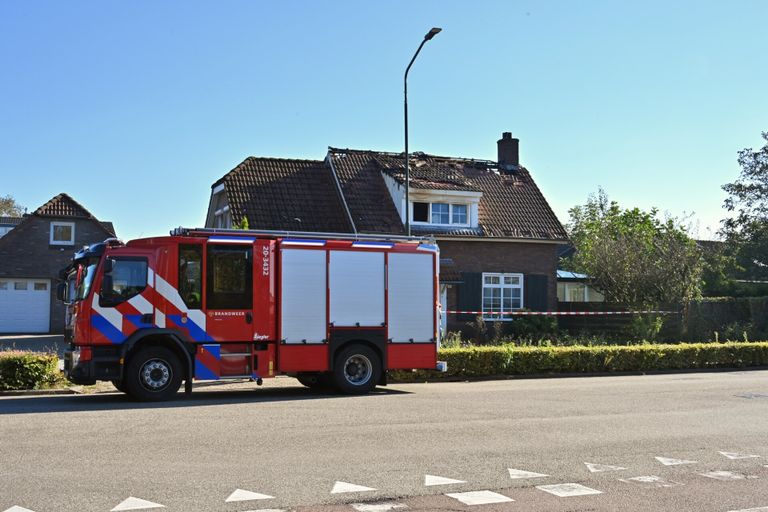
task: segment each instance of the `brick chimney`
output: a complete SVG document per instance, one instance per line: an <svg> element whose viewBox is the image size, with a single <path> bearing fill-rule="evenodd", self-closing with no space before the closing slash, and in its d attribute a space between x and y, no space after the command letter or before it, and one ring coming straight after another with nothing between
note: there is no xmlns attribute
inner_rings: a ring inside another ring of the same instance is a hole
<svg viewBox="0 0 768 512"><path fill-rule="evenodd" d="M515 171L519 165L519 139L513 138L511 132L504 132L501 139L497 141L498 149L498 157L499 171L504 172Z"/></svg>

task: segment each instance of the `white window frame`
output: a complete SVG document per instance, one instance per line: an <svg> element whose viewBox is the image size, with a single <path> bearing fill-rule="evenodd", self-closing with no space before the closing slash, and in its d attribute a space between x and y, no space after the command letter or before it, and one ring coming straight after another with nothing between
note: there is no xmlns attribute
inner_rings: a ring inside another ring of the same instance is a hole
<svg viewBox="0 0 768 512"><path fill-rule="evenodd" d="M481 308L484 320L499 321L512 321L512 315L486 314L485 288L496 288L501 289L501 307L500 312L507 312L524 309L524 275L521 273L482 273L481 302ZM520 306L516 308L511 306L508 310L504 308L504 290L511 290L514 289L520 289ZM517 277L519 281L518 285L504 283L505 277ZM499 284L486 284L486 277L499 277Z"/></svg>
<svg viewBox="0 0 768 512"><path fill-rule="evenodd" d="M418 225L445 226L470 227L471 225L471 205L467 203L439 201L411 201L410 212L409 212L411 223ZM432 210L433 204L449 204L449 223L432 223ZM428 203L428 222L414 220L413 216L414 210L414 203ZM464 206L466 209L466 223L453 223L453 214L454 206L458 206Z"/></svg>
<svg viewBox="0 0 768 512"><path fill-rule="evenodd" d="M75 222L51 221L50 226L50 232L49 241L50 245L75 245ZM55 227L71 227L71 239L67 241L59 240L54 240Z"/></svg>

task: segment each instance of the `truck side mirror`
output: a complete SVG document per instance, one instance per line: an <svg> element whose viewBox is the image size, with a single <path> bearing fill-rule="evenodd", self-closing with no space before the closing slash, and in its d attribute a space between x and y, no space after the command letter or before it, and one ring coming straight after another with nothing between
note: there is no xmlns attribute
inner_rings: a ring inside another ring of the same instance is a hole
<svg viewBox="0 0 768 512"><path fill-rule="evenodd" d="M57 287L57 293L56 295L58 300L65 303L67 302L67 289L68 287L66 282L62 282L64 283L59 283Z"/></svg>

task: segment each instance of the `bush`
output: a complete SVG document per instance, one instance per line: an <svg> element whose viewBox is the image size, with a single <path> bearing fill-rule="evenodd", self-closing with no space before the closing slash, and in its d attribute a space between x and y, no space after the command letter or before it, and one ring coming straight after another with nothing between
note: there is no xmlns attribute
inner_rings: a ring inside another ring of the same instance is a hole
<svg viewBox="0 0 768 512"><path fill-rule="evenodd" d="M621 346L520 346L510 345L441 349L438 358L448 363L448 372L440 374L432 372L391 372L391 379L405 381L429 379L462 378L569 373L599 373L718 368L735 368L768 366L768 342L738 343L652 344Z"/></svg>
<svg viewBox="0 0 768 512"><path fill-rule="evenodd" d="M36 389L43 389L51 386L57 381L59 373L58 366L58 358L56 354L45 354L15 351L0 352L0 391Z"/></svg>

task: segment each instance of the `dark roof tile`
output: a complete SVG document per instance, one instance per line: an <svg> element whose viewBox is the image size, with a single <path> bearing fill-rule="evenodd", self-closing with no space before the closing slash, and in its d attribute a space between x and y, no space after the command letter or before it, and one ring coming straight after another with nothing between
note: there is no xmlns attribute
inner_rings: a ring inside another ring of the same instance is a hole
<svg viewBox="0 0 768 512"><path fill-rule="evenodd" d="M350 232L351 228L330 171L323 161L249 157L213 185L224 182L233 223L237 223L246 216L252 229L334 232Z"/></svg>

